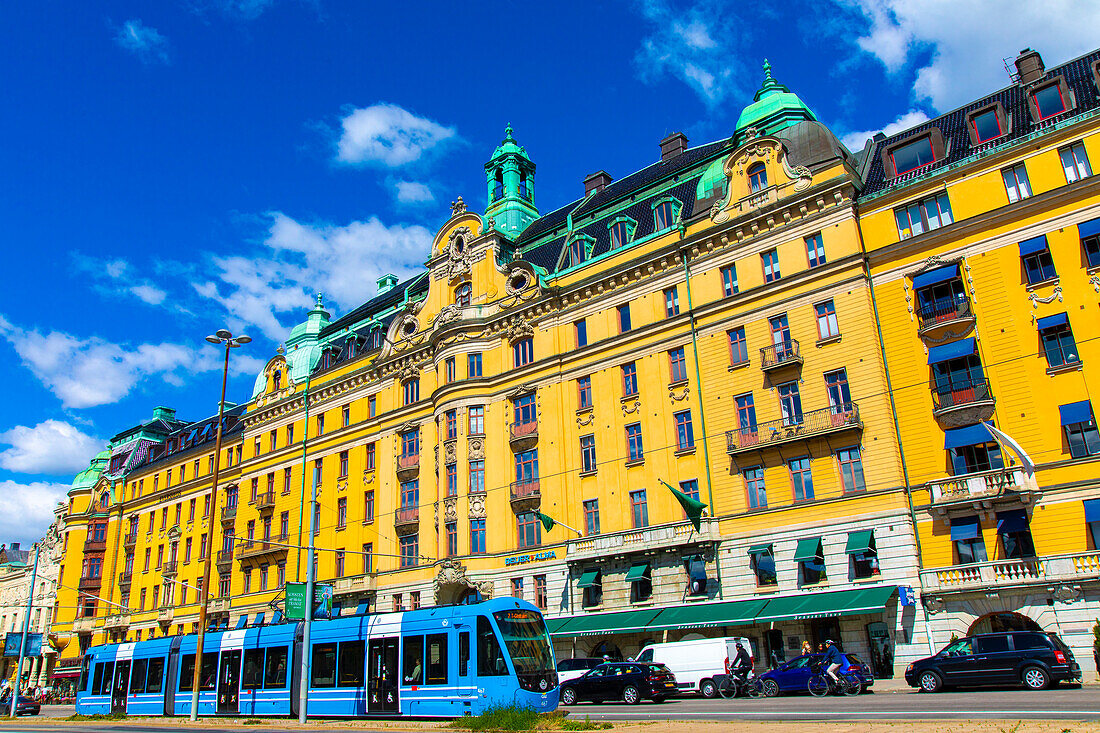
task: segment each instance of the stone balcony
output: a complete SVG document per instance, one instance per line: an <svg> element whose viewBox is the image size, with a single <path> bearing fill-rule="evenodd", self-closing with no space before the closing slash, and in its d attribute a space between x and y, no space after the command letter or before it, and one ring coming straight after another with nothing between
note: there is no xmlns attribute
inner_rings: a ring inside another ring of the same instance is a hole
<svg viewBox="0 0 1100 733"><path fill-rule="evenodd" d="M788 367L797 367L803 365L803 358L800 353L799 342L795 340L791 340L768 346L760 349L760 365L762 370L766 372L782 369Z"/></svg>
<svg viewBox="0 0 1100 733"><path fill-rule="evenodd" d="M718 520L705 518L701 521L701 529L697 533L690 522L684 522L578 538L567 542L567 561L584 561L618 555L622 555L690 545L703 542L717 541L719 537Z"/></svg>
<svg viewBox="0 0 1100 733"><path fill-rule="evenodd" d="M510 487L510 499L513 510L518 514L524 512L538 509L541 503L541 497L539 479L534 478L523 481L511 482Z"/></svg>
<svg viewBox="0 0 1100 733"><path fill-rule="evenodd" d="M233 550L229 549L223 549L218 551L215 560L216 564L220 571L228 570L232 565L234 554Z"/></svg>
<svg viewBox="0 0 1100 733"><path fill-rule="evenodd" d="M933 391L933 415L944 428L953 428L973 424L992 418L996 402L987 379L975 379L944 386L942 390Z"/></svg>
<svg viewBox="0 0 1100 733"><path fill-rule="evenodd" d="M237 510L237 503L235 502L231 505L227 505L222 508L221 516L221 520L223 523L230 524L235 521Z"/></svg>
<svg viewBox="0 0 1100 733"><path fill-rule="evenodd" d="M409 534L417 531L419 527L419 506L413 506L411 507L400 508L395 511L395 531L399 534Z"/></svg>
<svg viewBox="0 0 1100 733"><path fill-rule="evenodd" d="M964 506L980 511L991 510L996 499L1004 497L1025 502L1040 491L1033 475L1027 475L1021 467L1011 467L947 477L926 484L934 509L942 516L946 516L948 510L953 507Z"/></svg>
<svg viewBox="0 0 1100 733"><path fill-rule="evenodd" d="M174 618L174 607L170 606L161 606L158 610L158 615L157 619L159 624L170 624Z"/></svg>
<svg viewBox="0 0 1100 733"><path fill-rule="evenodd" d="M81 577L78 583L78 591L86 591L95 592L100 589L102 581L102 577L96 576L98 577Z"/></svg>
<svg viewBox="0 0 1100 733"><path fill-rule="evenodd" d="M275 507L275 495L274 491L265 491L257 495L255 502L256 509L260 512L272 511Z"/></svg>
<svg viewBox="0 0 1100 733"><path fill-rule="evenodd" d="M84 553L97 552L104 552L106 549L106 540L101 540L87 539L84 544Z"/></svg>
<svg viewBox="0 0 1100 733"><path fill-rule="evenodd" d="M137 542L138 535L135 533L125 535L123 544L126 549L131 549L136 546Z"/></svg>
<svg viewBox="0 0 1100 733"><path fill-rule="evenodd" d="M1100 579L1100 551L1016 560L1002 560L925 570L920 573L921 585L925 592L939 594L957 592L994 590L998 588L1069 583Z"/></svg>
<svg viewBox="0 0 1100 733"><path fill-rule="evenodd" d="M129 627L131 619L130 613L117 613L111 615L105 616L103 625L105 629L125 629Z"/></svg>
<svg viewBox="0 0 1100 733"><path fill-rule="evenodd" d="M230 598L216 598L214 599L209 599L207 603L207 610L208 614L219 613L227 613L230 609Z"/></svg>
<svg viewBox="0 0 1100 733"><path fill-rule="evenodd" d="M357 575L338 578L333 581L333 591L335 595L348 594L352 594L372 592L376 591L376 576L372 573Z"/></svg>
<svg viewBox="0 0 1100 733"><path fill-rule="evenodd" d="M420 460L420 456L418 452L417 454L399 454L396 458L396 471L398 479L402 481L414 478L419 474Z"/></svg>
<svg viewBox="0 0 1100 733"><path fill-rule="evenodd" d="M178 561L169 561L164 563L161 569L162 575L165 577L174 577L178 571Z"/></svg>
<svg viewBox="0 0 1100 733"><path fill-rule="evenodd" d="M956 337L968 332L975 324L976 319L968 299L956 299L939 301L917 309L917 314L919 318L919 336L933 345L941 343L945 340L946 332L950 331Z"/></svg>
<svg viewBox="0 0 1100 733"><path fill-rule="evenodd" d="M124 571L120 572L118 578L118 587L124 592L128 591L131 585L132 577L132 571Z"/></svg>
<svg viewBox="0 0 1100 733"><path fill-rule="evenodd" d="M735 430L727 431L727 452L730 456L841 432L862 429L858 405L854 403L845 403L837 406L805 412L795 417L761 422L755 425Z"/></svg>
<svg viewBox="0 0 1100 733"><path fill-rule="evenodd" d="M239 543L237 547L237 557L242 560L269 555L285 554L288 548L285 545L287 538L286 536L280 536L265 540L244 540Z"/></svg>
<svg viewBox="0 0 1100 733"><path fill-rule="evenodd" d="M514 422L509 424L509 439L512 450L518 452L527 450L537 444L538 440L538 422L536 417L523 422Z"/></svg>
<svg viewBox="0 0 1100 733"><path fill-rule="evenodd" d="M94 617L79 617L81 618L74 619L72 623L73 632L79 634L92 632L94 628Z"/></svg>

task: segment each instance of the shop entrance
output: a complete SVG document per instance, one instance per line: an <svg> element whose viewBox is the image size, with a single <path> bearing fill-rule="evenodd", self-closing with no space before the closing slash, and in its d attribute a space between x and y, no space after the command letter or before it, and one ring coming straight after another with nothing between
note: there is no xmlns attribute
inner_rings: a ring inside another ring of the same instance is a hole
<svg viewBox="0 0 1100 733"><path fill-rule="evenodd" d="M836 641L843 652L843 646L841 643L840 631L838 619L834 618L823 618L810 620L810 631L811 643L815 651L829 639Z"/></svg>
<svg viewBox="0 0 1100 733"><path fill-rule="evenodd" d="M882 622L873 622L866 625L866 629L870 653L870 661L873 673L878 678L889 678L893 676L893 647L886 624Z"/></svg>

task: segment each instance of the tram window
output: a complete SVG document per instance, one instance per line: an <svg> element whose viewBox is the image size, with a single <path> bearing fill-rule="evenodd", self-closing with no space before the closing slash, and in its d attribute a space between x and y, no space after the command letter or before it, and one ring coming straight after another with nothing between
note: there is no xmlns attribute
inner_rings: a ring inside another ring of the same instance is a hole
<svg viewBox="0 0 1100 733"><path fill-rule="evenodd" d="M364 671L364 641L359 640L339 643L339 664L338 687L363 687Z"/></svg>
<svg viewBox="0 0 1100 733"><path fill-rule="evenodd" d="M200 681L200 690L214 690L216 681L218 662L218 652L204 652L202 663Z"/></svg>
<svg viewBox="0 0 1100 733"><path fill-rule="evenodd" d="M99 694L102 687L103 674L105 665L102 663L95 664L92 685L91 694Z"/></svg>
<svg viewBox="0 0 1100 733"><path fill-rule="evenodd" d="M81 668L81 675L78 689L87 691L88 689L90 661L92 657L86 656L82 659Z"/></svg>
<svg viewBox="0 0 1100 733"><path fill-rule="evenodd" d="M163 692L163 684L164 668L165 662L164 658L153 658L148 661L148 669L147 682L145 692L159 694Z"/></svg>
<svg viewBox="0 0 1100 733"><path fill-rule="evenodd" d="M431 634L426 637L426 685L445 685L448 681L447 652L447 634Z"/></svg>
<svg viewBox="0 0 1100 733"><path fill-rule="evenodd" d="M112 688L112 683L114 675L115 664L112 662L104 665L104 674L102 682L102 687L99 694L111 694Z"/></svg>
<svg viewBox="0 0 1100 733"><path fill-rule="evenodd" d="M195 664L195 654L183 654L181 658L179 682L178 691L187 691L192 690Z"/></svg>
<svg viewBox="0 0 1100 733"><path fill-rule="evenodd" d="M137 694L146 692L146 679L148 660L144 659L134 660L131 672L131 677L129 689L130 694Z"/></svg>
<svg viewBox="0 0 1100 733"><path fill-rule="evenodd" d="M262 687L264 660L264 649L249 649L244 651L243 673L241 679L241 685L242 689L258 689Z"/></svg>
<svg viewBox="0 0 1100 733"><path fill-rule="evenodd" d="M311 679L311 688L330 688L335 687L336 662L337 648L336 644L315 644L313 648L313 659Z"/></svg>
<svg viewBox="0 0 1100 733"><path fill-rule="evenodd" d="M266 663L264 681L264 685L265 689L277 688L286 688L287 647L272 647L267 649Z"/></svg>
<svg viewBox="0 0 1100 733"><path fill-rule="evenodd" d="M422 683L423 675L423 650L424 636L408 636L403 639L403 682L407 685L418 685Z"/></svg>
<svg viewBox="0 0 1100 733"><path fill-rule="evenodd" d="M459 675L463 677L468 676L468 667L470 656L470 632L466 631L462 631L459 635L458 660L459 666Z"/></svg>
<svg viewBox="0 0 1100 733"><path fill-rule="evenodd" d="M508 674L507 666L497 637L487 617L478 615L477 628L477 668L478 676L499 676Z"/></svg>

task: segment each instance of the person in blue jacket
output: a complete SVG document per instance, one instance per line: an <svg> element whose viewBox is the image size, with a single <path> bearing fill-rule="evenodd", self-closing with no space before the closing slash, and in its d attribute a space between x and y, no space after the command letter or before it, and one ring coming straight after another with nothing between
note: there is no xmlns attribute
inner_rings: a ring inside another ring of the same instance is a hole
<svg viewBox="0 0 1100 733"><path fill-rule="evenodd" d="M826 668L826 672L833 681L839 683L840 681L836 672L842 666L843 659L835 641L830 639L826 641L826 649L825 656L822 663Z"/></svg>

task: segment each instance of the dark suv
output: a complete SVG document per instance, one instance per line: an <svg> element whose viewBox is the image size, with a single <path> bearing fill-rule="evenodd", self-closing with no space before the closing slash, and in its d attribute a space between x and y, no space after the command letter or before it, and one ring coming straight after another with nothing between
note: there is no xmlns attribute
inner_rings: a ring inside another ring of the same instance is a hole
<svg viewBox="0 0 1100 733"><path fill-rule="evenodd" d="M927 692L935 692L946 686L971 686L1022 683L1029 689L1040 690L1063 681L1080 681L1081 670L1068 646L1054 633L1023 631L973 635L954 641L934 656L915 661L906 668L905 677L907 684Z"/></svg>
<svg viewBox="0 0 1100 733"><path fill-rule="evenodd" d="M621 662L601 664L578 678L564 683L560 686L560 702L564 705L572 705L582 701L600 702L621 700L629 704L638 704L644 697L659 703L679 693L675 677L664 664Z"/></svg>

